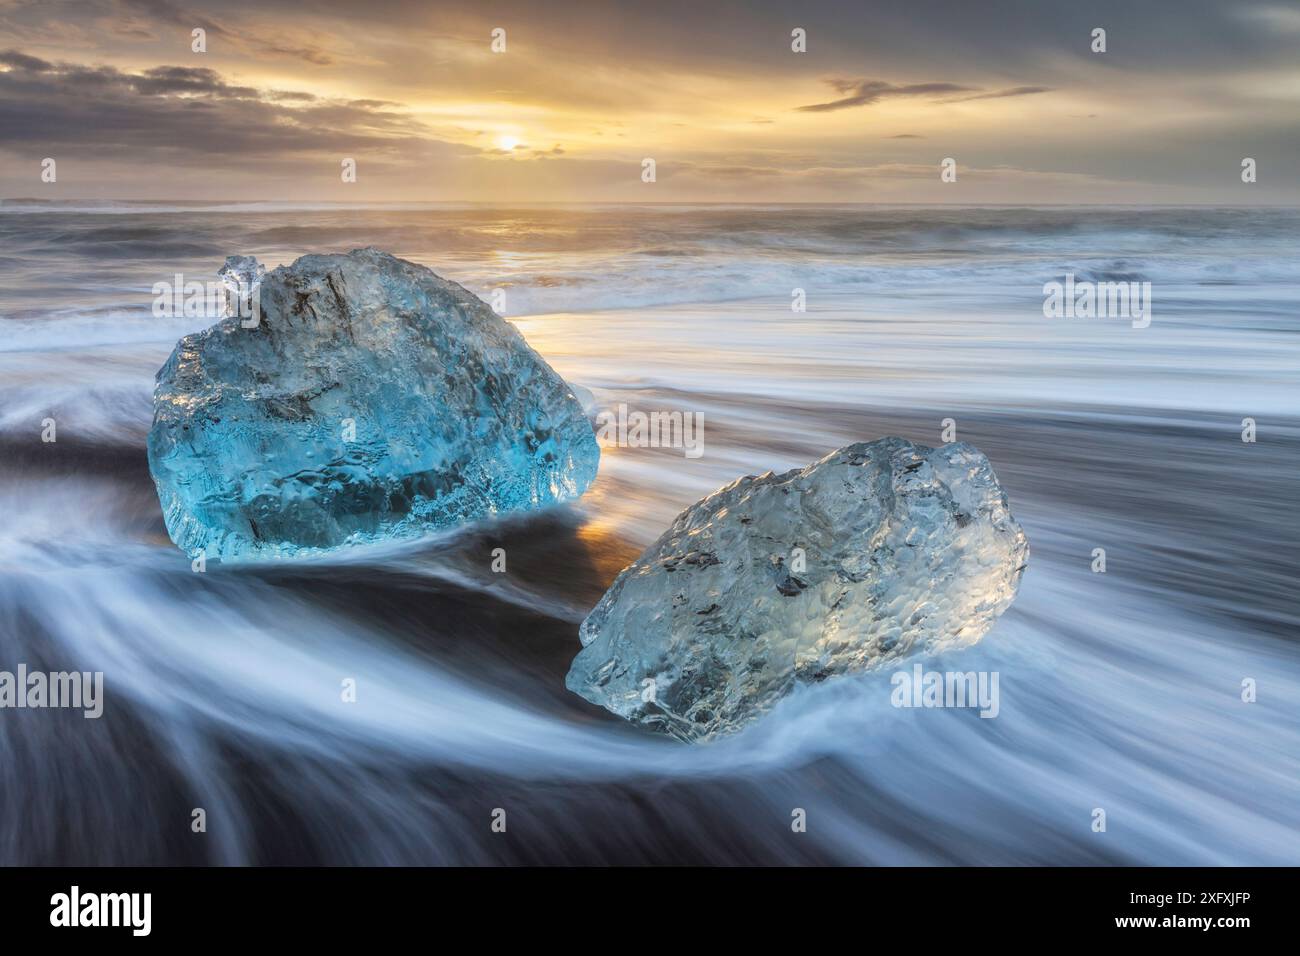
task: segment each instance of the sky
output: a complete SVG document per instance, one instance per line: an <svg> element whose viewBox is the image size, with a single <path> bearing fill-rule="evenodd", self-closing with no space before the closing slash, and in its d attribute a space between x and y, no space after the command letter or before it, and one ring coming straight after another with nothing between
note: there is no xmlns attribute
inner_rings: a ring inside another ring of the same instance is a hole
<svg viewBox="0 0 1300 956"><path fill-rule="evenodd" d="M1300 197L1300 0L1091 0L855 0L843 3L568 0L455 2L224 0L0 0L0 197L187 200L564 202L1297 203ZM1241 181L1245 158L1255 159L1256 182ZM955 182L940 177L945 159L955 161ZM54 159L55 182L41 179L45 159ZM1105 52L1093 52L1097 28L1105 30ZM344 181L344 160L355 162L355 181ZM794 30L804 31L806 50L795 52ZM195 29L204 31L204 51L194 50ZM647 158L654 161L654 181L643 176Z"/></svg>

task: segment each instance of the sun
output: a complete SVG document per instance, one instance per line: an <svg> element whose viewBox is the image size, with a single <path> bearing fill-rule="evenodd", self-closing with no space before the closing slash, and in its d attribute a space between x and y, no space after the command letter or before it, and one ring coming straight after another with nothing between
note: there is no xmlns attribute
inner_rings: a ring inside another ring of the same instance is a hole
<svg viewBox="0 0 1300 956"><path fill-rule="evenodd" d="M497 141L499 148L506 151L510 151L516 148L519 144L519 140L516 136L503 135L498 137Z"/></svg>

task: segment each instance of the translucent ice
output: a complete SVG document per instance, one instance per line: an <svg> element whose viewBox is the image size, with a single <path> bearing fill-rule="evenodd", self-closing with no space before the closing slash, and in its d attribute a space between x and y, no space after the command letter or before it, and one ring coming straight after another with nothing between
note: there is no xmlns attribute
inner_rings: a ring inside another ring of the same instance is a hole
<svg viewBox="0 0 1300 956"><path fill-rule="evenodd" d="M239 315L250 319L254 317L254 309L258 301L258 289L266 268L253 256L230 256L217 274L227 293L227 308L224 314L228 316Z"/></svg>
<svg viewBox="0 0 1300 956"><path fill-rule="evenodd" d="M896 437L847 446L798 471L742 478L689 507L654 545L623 571L581 626L582 647L565 680L569 689L619 715L689 741L732 732L766 711L796 686L887 665L912 652L928 652L975 643L1012 602L1029 553L1026 539L985 456L966 444L949 444L933 450Z"/></svg>
<svg viewBox="0 0 1300 956"><path fill-rule="evenodd" d="M235 291L261 279L252 318L236 314L182 340L158 374L148 452L168 531L180 549L222 558L280 557L357 542L410 535L489 515L543 506L581 495L596 475L599 451L591 426L570 389L513 327L467 290L418 266L370 248L345 255L309 255L261 277L261 266L249 257L232 257L220 275Z"/></svg>

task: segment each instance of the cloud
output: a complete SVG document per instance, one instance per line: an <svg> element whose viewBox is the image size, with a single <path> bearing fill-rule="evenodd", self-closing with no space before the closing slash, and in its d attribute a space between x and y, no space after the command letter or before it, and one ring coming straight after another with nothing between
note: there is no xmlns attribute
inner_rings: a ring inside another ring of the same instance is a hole
<svg viewBox="0 0 1300 956"><path fill-rule="evenodd" d="M32 72L42 72L54 69L53 64L35 57L27 55L15 50L0 51L0 63L16 69Z"/></svg>
<svg viewBox="0 0 1300 956"><path fill-rule="evenodd" d="M139 75L129 77L128 81L134 90L145 95L162 96L176 94L206 94L219 97L253 99L259 98L258 90L248 87L236 87L226 84L215 70L204 68L171 66L148 69Z"/></svg>
<svg viewBox="0 0 1300 956"><path fill-rule="evenodd" d="M165 24L182 28L187 32L197 27L236 46L255 53L294 58L319 66L326 66L335 62L332 54L316 45L294 45L266 38L253 31L229 28L219 21L190 11L168 0L118 0L120 7L125 11L142 15L152 23Z"/></svg>
<svg viewBox="0 0 1300 956"><path fill-rule="evenodd" d="M278 101L287 101L308 102L315 101L319 98L315 95L304 91L269 90L263 92L263 96L268 99ZM363 101L354 101L355 104Z"/></svg>
<svg viewBox="0 0 1300 956"><path fill-rule="evenodd" d="M903 85L897 85L881 80L854 79L827 79L826 84L845 96L831 101L797 107L797 111L814 113L835 111L870 105L888 97L917 96L936 98L945 103L954 103L1028 95L1051 91L1047 86L1020 86L991 91L947 82L933 82ZM958 96L945 96L945 94L970 94Z"/></svg>
<svg viewBox="0 0 1300 956"><path fill-rule="evenodd" d="M1087 50L1091 16L1066 0L1019 1L998 15L966 0L838 5L815 31L815 60L789 54L786 5L766 3L733 7L669 0L648 7L623 0L541 9L534 0L494 0L490 7L454 0L437 8L407 0L321 0L308 6L285 0L0 0L0 88L0 190L28 191L32 157L69 156L51 193L173 196L180 189L211 194L311 195L338 182L338 157L356 157L364 170L352 193L395 198L667 199L679 196L755 199L903 196L928 201L935 170L847 170L863 157L862 120L897 110L872 133L879 159L958 155L963 178L941 198L987 199L982 184L993 178L1015 202L1029 177L975 172L1002 160L1049 170L1176 184L1190 202L1230 189L1242 141L1274 171L1251 194L1296 201L1300 129L1295 108L1295 0L1244 0L1240 5L1186 5L1186 0L1105 1L1110 36L1127 36L1141 56L1096 57ZM1110 136L1082 143L1074 116L1106 116ZM639 161L646 154L659 157L661 186L650 191L639 179ZM1096 181L1061 179L1061 199L1111 188ZM510 54L493 56L488 31L500 21L510 28ZM1059 101L1067 123L1043 126L1030 108ZM489 155L507 129L531 147ZM208 54L190 54L190 29L208 28ZM1117 184L1115 196L1127 199L1138 187ZM903 124L932 132L885 134Z"/></svg>
<svg viewBox="0 0 1300 956"><path fill-rule="evenodd" d="M846 95L833 101L796 107L797 111L814 113L835 111L869 105L887 97L912 96L936 96L952 93L973 92L975 88L944 82L935 82L904 85L900 86L879 80L859 80L831 79L826 81L836 91Z"/></svg>
<svg viewBox="0 0 1300 956"><path fill-rule="evenodd" d="M1047 92L1051 92L1051 88L1040 86L1020 86L1000 90L978 93L971 95L946 100L943 102L960 102L1021 96Z"/></svg>
<svg viewBox="0 0 1300 956"><path fill-rule="evenodd" d="M1245 21L1257 24L1265 31L1292 34L1300 33L1300 9L1290 8L1277 5L1263 5L1259 6L1242 6L1235 11Z"/></svg>
<svg viewBox="0 0 1300 956"><path fill-rule="evenodd" d="M49 62L12 50L0 53L0 62L11 68L0 73L0 147L20 149L29 144L103 158L157 159L164 155L170 164L186 153L188 163L201 167L228 164L233 156L286 164L301 162L303 153L343 156L386 155L399 162L480 153L479 149L439 140L430 129L389 101L369 99L331 99L296 90L266 90L230 84L213 69L167 65L130 73L113 67Z"/></svg>

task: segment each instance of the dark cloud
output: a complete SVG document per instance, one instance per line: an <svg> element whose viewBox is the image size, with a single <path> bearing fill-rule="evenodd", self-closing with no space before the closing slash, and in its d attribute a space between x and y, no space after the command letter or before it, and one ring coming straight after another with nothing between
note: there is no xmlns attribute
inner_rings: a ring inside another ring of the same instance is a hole
<svg viewBox="0 0 1300 956"><path fill-rule="evenodd" d="M1040 86L1019 86L1000 90L977 93L973 95L954 98L945 102L964 102L978 100L1012 97L1050 92L1052 88Z"/></svg>
<svg viewBox="0 0 1300 956"><path fill-rule="evenodd" d="M992 91L946 82L935 82L901 85L896 85L882 80L850 79L835 78L826 81L829 86L845 96L828 102L796 107L799 112L828 112L871 105L885 98L912 96L939 98L950 103L1020 96L1048 92L1050 88L1042 86L1020 86ZM943 94L970 94L947 97Z"/></svg>
<svg viewBox="0 0 1300 956"><path fill-rule="evenodd" d="M16 69L31 72L41 72L53 69L53 64L35 57L24 54L15 50L0 51L0 64L7 65Z"/></svg>
<svg viewBox="0 0 1300 956"><path fill-rule="evenodd" d="M292 46L261 38L253 37L251 38L242 38L242 42L258 53L299 59L317 66L327 66L336 62L333 54L319 47L305 45L301 46Z"/></svg>
<svg viewBox="0 0 1300 956"><path fill-rule="evenodd" d="M257 99L259 95L258 91L249 87L236 87L226 84L215 70L204 68L169 66L149 69L139 76L133 76L128 81L137 92L146 95L205 94L227 98Z"/></svg>
<svg viewBox="0 0 1300 956"><path fill-rule="evenodd" d="M797 107L800 112L827 112L869 105L887 97L912 96L938 96L944 94L970 92L973 88L952 83L938 82L898 85L879 80L857 80L831 79L826 82L838 92L845 95L833 101Z"/></svg>
<svg viewBox="0 0 1300 956"><path fill-rule="evenodd" d="M390 156L394 161L415 163L431 159L479 154L480 150L439 140L419 122L382 100L332 100L296 90L262 90L229 84L216 70L169 65L132 73L109 67L46 62L13 50L0 55L0 61L12 68L0 74L0 148L18 149L31 144L50 151L61 148L79 155L173 163L181 160L200 167L229 164L232 157L254 157L285 164L301 161L303 154Z"/></svg>

